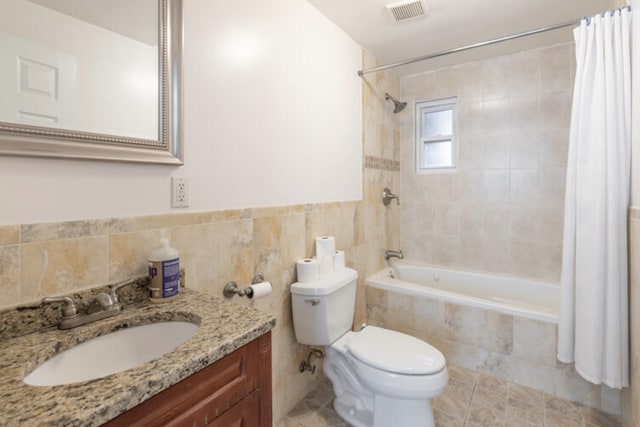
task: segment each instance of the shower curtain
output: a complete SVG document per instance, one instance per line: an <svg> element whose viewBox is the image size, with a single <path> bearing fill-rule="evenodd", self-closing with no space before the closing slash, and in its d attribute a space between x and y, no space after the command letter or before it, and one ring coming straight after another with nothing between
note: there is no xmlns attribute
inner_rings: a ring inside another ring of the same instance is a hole
<svg viewBox="0 0 640 427"><path fill-rule="evenodd" d="M588 381L616 388L628 386L629 355L628 330L627 216L630 187L631 96L630 57L630 32L631 10L624 9L582 20L580 26L574 30L577 66L574 89L566 183L562 276L561 307L558 334L558 360L567 363L574 362L576 370Z"/></svg>

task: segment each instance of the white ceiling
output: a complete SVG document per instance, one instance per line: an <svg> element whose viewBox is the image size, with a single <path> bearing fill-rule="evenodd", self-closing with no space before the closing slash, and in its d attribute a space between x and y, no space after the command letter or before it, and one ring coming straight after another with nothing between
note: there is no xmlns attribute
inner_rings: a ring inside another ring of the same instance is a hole
<svg viewBox="0 0 640 427"><path fill-rule="evenodd" d="M317 9L347 33L358 43L378 58L383 64L392 63L540 28L577 19L610 9L616 1L604 0L423 0L429 10L429 15L395 24L384 6L398 0L307 0ZM556 30L449 55L393 69L399 75L407 75L474 60L572 40L571 26L562 30Z"/></svg>

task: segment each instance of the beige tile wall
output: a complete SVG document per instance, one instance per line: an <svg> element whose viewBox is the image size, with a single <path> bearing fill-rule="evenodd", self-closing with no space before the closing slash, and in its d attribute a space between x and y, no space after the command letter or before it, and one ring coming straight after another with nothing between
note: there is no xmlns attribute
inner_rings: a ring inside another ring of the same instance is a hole
<svg viewBox="0 0 640 427"><path fill-rule="evenodd" d="M296 343L291 318L288 286L295 280L295 259L313 256L314 236L329 234L336 235L338 247L346 251L348 265L366 274L366 260L380 252L377 240L371 242L363 231L382 219L362 201L311 205L301 205L266 208L175 214L167 215L5 226L0 227L0 309L37 300L46 295L65 294L119 280L130 276L146 274L148 253L162 237L167 237L180 253L181 265L186 271L187 286L215 295L220 295L226 282L250 283L254 274L261 273L273 284L273 294L257 301L235 298L228 303L247 304L275 314L278 322L273 334L273 356L274 416L279 417L287 413L295 403L313 387L320 375L299 374L298 367L309 349Z"/></svg>
<svg viewBox="0 0 640 427"><path fill-rule="evenodd" d="M376 248L361 259L364 270L371 274L384 267L383 252L387 249L400 249L399 221L400 207L394 203L385 207L381 200L383 190L386 186L395 192L399 192L400 180L400 125L399 116L393 113L393 104L385 99L385 92L394 96L400 92L400 82L396 74L387 71L363 75L363 152L365 157L364 182L364 205L372 220L365 224L362 231ZM361 274L358 290L358 301L363 302L357 305L355 326L365 321L364 275ZM380 65L377 59L365 50L363 54L363 68L370 68Z"/></svg>
<svg viewBox="0 0 640 427"><path fill-rule="evenodd" d="M625 404L623 407L623 418L627 427L640 427L640 315L640 208L633 206L630 210L629 233L629 247L630 269L629 292L630 302L629 306L630 320L630 388L625 391Z"/></svg>
<svg viewBox="0 0 640 427"><path fill-rule="evenodd" d="M365 321L364 278L384 266L383 253L386 248L398 247L398 209L394 206L385 208L380 201L383 187L397 188L399 180L399 131L389 105L385 104L384 91L399 92L399 81L392 74L380 73L371 79L364 79L363 101L366 109L364 116L363 155L367 161L364 171L363 200L359 201L200 212L50 223L0 226L0 309L37 300L46 295L66 294L119 280L134 275L146 275L146 256L162 237L167 237L180 253L181 267L185 267L187 286L218 296L227 282L249 283L255 273L261 273L274 285L271 296L253 301L234 297L229 303L247 304L276 314L277 324L273 334L273 376L274 422L285 416L299 400L314 388L321 376L298 372L299 363L307 357L308 347L296 344L291 317L289 286L295 279L295 260L314 255L314 238L319 235L335 235L338 249L346 250L346 264L359 272L355 325ZM375 61L371 55L364 53L365 68Z"/></svg>
<svg viewBox="0 0 640 427"><path fill-rule="evenodd" d="M558 282L560 274L565 172L569 129L574 63L572 43L553 46L475 62L403 78L401 84L403 101L409 101L408 112L402 117L401 186L403 201L401 215L401 241L408 258L418 261L458 268ZM426 175L415 175L413 113L414 102L458 96L459 120L459 155L458 172Z"/></svg>
<svg viewBox="0 0 640 427"><path fill-rule="evenodd" d="M425 340L443 352L448 363L482 372L525 386L617 415L620 414L620 391L603 386L596 386L581 378L571 366L556 362L557 324L504 314L489 310L446 302L430 298L392 292L366 286L367 317L368 323L400 331Z"/></svg>

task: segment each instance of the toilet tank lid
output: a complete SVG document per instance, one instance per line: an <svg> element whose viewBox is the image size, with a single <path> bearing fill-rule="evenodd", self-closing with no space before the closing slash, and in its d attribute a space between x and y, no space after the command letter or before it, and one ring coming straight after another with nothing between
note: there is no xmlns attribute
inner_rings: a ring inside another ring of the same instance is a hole
<svg viewBox="0 0 640 427"><path fill-rule="evenodd" d="M435 373L441 370L445 367L446 360L440 351L426 342L412 336L395 331L373 326L368 326L356 333L349 343L348 348L352 355L369 366L390 372L408 375L427 375Z"/></svg>
<svg viewBox="0 0 640 427"><path fill-rule="evenodd" d="M348 268L344 268L343 270L330 273L324 276L320 279L316 281L303 283L298 282L294 283L290 286L290 293L298 295L326 295L330 294L348 283L357 279L357 273L355 270Z"/></svg>

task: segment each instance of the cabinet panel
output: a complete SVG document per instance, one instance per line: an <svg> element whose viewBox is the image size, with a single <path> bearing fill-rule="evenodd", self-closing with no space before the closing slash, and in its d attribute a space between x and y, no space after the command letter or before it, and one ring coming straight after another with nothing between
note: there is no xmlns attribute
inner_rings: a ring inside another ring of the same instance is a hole
<svg viewBox="0 0 640 427"><path fill-rule="evenodd" d="M104 425L110 427L186 426L204 426L218 419L227 419L229 412L235 413L243 408L249 410L254 415L241 415L242 423L236 425L251 427L272 425L271 393L271 336L270 332L235 351L229 355L110 421Z"/></svg>

